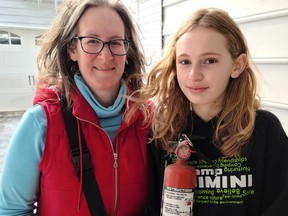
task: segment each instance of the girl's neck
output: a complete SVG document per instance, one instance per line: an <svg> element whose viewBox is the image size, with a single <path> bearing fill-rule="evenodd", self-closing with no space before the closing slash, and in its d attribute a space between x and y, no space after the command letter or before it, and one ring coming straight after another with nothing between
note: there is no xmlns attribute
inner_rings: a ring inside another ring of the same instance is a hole
<svg viewBox="0 0 288 216"><path fill-rule="evenodd" d="M204 121L207 122L214 118L220 111L221 113L222 108L220 106L216 107L207 106L197 105L192 105L192 111Z"/></svg>

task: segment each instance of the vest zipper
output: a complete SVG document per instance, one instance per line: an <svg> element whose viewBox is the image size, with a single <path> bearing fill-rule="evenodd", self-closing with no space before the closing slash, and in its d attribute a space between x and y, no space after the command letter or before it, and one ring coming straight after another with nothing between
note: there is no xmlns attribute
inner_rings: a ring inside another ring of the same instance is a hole
<svg viewBox="0 0 288 216"><path fill-rule="evenodd" d="M116 152L114 152L114 171L115 179L114 184L115 184L114 188L115 192L114 207L114 214L112 215L116 215L117 206L118 198L118 141L116 144Z"/></svg>
<svg viewBox="0 0 288 216"><path fill-rule="evenodd" d="M114 168L116 169L118 166L118 154L116 153L114 153Z"/></svg>
<svg viewBox="0 0 288 216"><path fill-rule="evenodd" d="M89 123L95 126L99 129L105 133L108 138L110 142L111 148L113 152L114 164L114 173L115 177L114 182L114 191L115 195L114 204L114 208L113 215L117 215L116 214L118 199L118 141L117 139L116 144L115 148L114 148L113 144L108 135L103 129L94 123L87 120L86 120L76 117L78 120ZM114 149L116 148L116 150Z"/></svg>

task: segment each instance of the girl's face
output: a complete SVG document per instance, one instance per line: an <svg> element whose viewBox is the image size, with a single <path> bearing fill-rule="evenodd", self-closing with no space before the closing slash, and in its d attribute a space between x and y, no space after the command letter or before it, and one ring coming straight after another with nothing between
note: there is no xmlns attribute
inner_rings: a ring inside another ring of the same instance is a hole
<svg viewBox="0 0 288 216"><path fill-rule="evenodd" d="M121 78L124 72L126 56L115 56L110 51L107 44L106 44L101 52L97 54L90 54L86 53L82 50L80 40L77 39L75 49L73 49L68 51L72 60L77 61L83 79L99 102L108 98L115 99L118 93ZM77 36L91 36L99 39L103 41L109 41L117 39L125 39L125 33L124 24L118 13L109 8L101 7L92 7L87 9L78 22L78 31Z"/></svg>
<svg viewBox="0 0 288 216"><path fill-rule="evenodd" d="M228 53L226 38L221 34L211 29L200 27L198 27L190 32L186 33L180 37L176 45L176 62L177 78L181 89L187 98L191 101L194 111L204 120L209 120L221 110L221 107L216 107L214 106L221 103L225 94L225 90L228 84L230 78L237 78L242 71L242 61L246 61L245 56L241 55L235 60L233 60L229 52ZM211 112L213 108L213 114Z"/></svg>

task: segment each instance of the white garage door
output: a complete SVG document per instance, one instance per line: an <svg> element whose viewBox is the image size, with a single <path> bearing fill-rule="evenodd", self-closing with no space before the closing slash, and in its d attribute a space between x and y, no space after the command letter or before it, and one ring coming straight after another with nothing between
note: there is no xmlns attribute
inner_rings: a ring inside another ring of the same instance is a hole
<svg viewBox="0 0 288 216"><path fill-rule="evenodd" d="M35 37L42 33L41 32L29 30L5 29L1 28L0 31L0 112L7 111L23 111L32 105L32 99L34 94L35 86L35 82L37 77L36 62L36 56L38 48L35 44Z"/></svg>

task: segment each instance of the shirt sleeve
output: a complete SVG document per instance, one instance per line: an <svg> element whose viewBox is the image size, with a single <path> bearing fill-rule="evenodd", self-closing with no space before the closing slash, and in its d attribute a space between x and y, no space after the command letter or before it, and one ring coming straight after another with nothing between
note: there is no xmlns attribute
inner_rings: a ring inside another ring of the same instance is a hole
<svg viewBox="0 0 288 216"><path fill-rule="evenodd" d="M32 215L35 208L35 203L37 200L39 189L39 182L40 172L38 166L41 160L44 147L44 140L47 122L44 109L40 105L36 105L25 112L18 125L9 143L5 156L2 173L0 177L0 216L13 216L17 215L22 216L28 216Z"/></svg>

